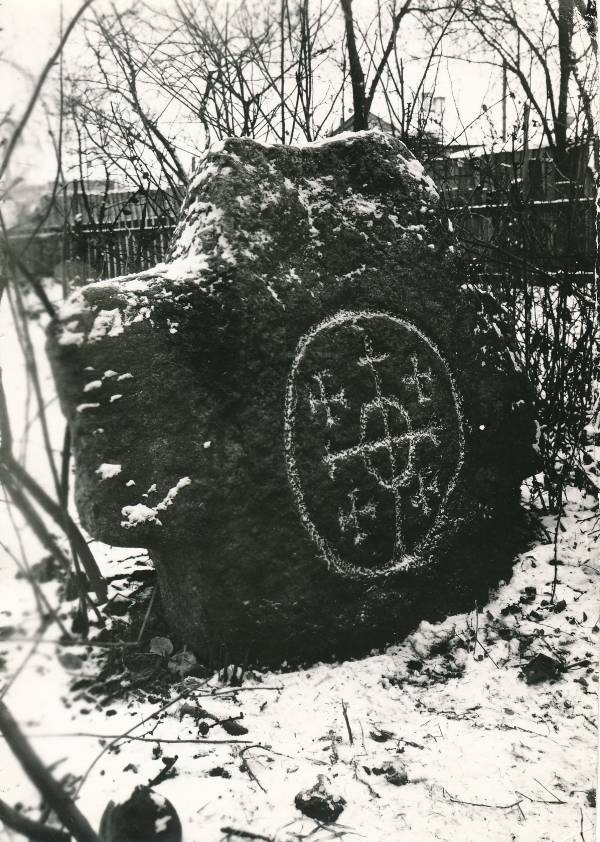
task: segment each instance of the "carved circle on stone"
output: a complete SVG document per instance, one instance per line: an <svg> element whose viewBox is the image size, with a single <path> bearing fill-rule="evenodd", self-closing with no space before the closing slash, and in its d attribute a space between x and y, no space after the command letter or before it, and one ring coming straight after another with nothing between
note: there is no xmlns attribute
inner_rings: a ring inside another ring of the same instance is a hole
<svg viewBox="0 0 600 842"><path fill-rule="evenodd" d="M445 525L446 506L456 484L464 459L464 432L460 398L450 368L434 343L417 326L386 312L342 311L311 328L299 341L287 383L284 422L285 455L289 482L303 523L329 568L348 578L373 578L421 567L431 562Z"/></svg>

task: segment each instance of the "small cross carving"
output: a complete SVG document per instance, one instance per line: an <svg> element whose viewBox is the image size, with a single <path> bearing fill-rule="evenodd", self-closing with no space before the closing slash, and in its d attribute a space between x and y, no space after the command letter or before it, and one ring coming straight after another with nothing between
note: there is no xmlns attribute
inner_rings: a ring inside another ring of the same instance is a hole
<svg viewBox="0 0 600 842"><path fill-rule="evenodd" d="M430 368L424 372L419 371L419 362L416 355L412 355L411 359L413 370L413 374L402 379L406 386L414 386L417 391L418 403L422 404L431 401L431 395L427 395L423 390L423 383L431 384L432 380L432 376Z"/></svg>
<svg viewBox="0 0 600 842"><path fill-rule="evenodd" d="M415 494L411 497L411 505L415 508L420 508L424 515L430 515L433 510L429 499L433 496L439 496L439 489L437 476L432 476L428 471L424 476L423 472L419 472L418 477L419 487Z"/></svg>
<svg viewBox="0 0 600 842"><path fill-rule="evenodd" d="M334 407L339 407L348 408L348 402L345 396L345 391L342 387L336 393L328 393L325 381L330 377L329 372L323 371L313 374L313 379L316 383L318 388L318 394L316 395L311 391L308 399L312 415L315 415L320 409L324 410L327 427L331 427L337 424L338 420L334 413Z"/></svg>
<svg viewBox="0 0 600 842"><path fill-rule="evenodd" d="M376 511L376 506L372 501L361 507L357 503L358 489L353 489L348 496L350 503L350 509L348 513L344 513L340 508L338 518L341 532L344 533L350 530L355 531L354 542L357 546L367 537L366 533L362 531L360 523L360 518L367 518L371 520L375 517Z"/></svg>

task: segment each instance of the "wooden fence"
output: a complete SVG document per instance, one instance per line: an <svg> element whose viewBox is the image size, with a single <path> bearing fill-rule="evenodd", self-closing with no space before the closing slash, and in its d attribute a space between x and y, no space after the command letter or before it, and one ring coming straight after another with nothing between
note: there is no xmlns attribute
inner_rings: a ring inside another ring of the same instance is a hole
<svg viewBox="0 0 600 842"><path fill-rule="evenodd" d="M510 255L511 268L518 267L522 255L523 265L533 263L549 273L581 273L586 276L593 272L596 255L596 224L595 201L590 198L530 202L522 205L500 204L473 205L447 208L448 215L453 222L461 239L476 245L486 264L493 261L494 249L499 248ZM24 229L12 232L11 241L13 247L35 275L75 278L82 282L92 279L105 279L150 268L166 257L176 219L136 218L98 225L76 223L62 226L46 226L32 237L32 231ZM496 272L490 264L490 275Z"/></svg>
<svg viewBox="0 0 600 842"><path fill-rule="evenodd" d="M513 271L520 266L534 266L551 276L555 274L588 275L593 272L597 254L597 224L595 199L587 198L543 200L522 203L482 204L447 208L448 215L453 221L459 236L465 243L473 245L490 267L495 261L500 264L510 264Z"/></svg>
<svg viewBox="0 0 600 842"><path fill-rule="evenodd" d="M110 225L74 225L70 227L46 227L32 238L30 231L22 230L10 234L11 246L35 275L59 277L64 274L69 279L79 278L81 283L93 279L105 279L135 272L150 268L165 259L175 225L175 219L170 219L165 222L133 220Z"/></svg>

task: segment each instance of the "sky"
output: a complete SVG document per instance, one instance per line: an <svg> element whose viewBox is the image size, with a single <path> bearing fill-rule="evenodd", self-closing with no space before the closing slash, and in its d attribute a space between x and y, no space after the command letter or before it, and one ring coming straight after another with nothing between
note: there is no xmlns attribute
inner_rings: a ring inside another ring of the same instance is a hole
<svg viewBox="0 0 600 842"><path fill-rule="evenodd" d="M3 93L2 110L8 104L13 104L13 115L17 120L23 112L36 80L59 41L61 29L61 10L65 21L69 21L81 4L80 0L0 0L0 89ZM48 125L41 110L37 109L24 141L14 158L13 173L31 183L39 183L53 178L55 161L48 132ZM77 42L77 32L72 33L72 44Z"/></svg>
<svg viewBox="0 0 600 842"><path fill-rule="evenodd" d="M24 109L35 80L58 42L60 31L61 12L64 20L68 21L80 5L80 0L0 0L0 88L5 94L3 105L7 102L14 105L13 117L18 118ZM460 103L463 119L467 123L481 112L481 103L494 101L493 89L498 76L488 68L455 62L451 65L443 66L438 78L436 95L445 97L446 104L446 130L449 137L463 132L453 110L452 104L455 99ZM55 161L51 139L48 133L48 120L41 108L37 108L24 140L14 157L10 175L27 183L37 184L50 181L54 177ZM69 50L77 50L81 45L81 39L76 29L70 38ZM472 127L466 137L471 142L478 142L478 127ZM96 9L108 5L108 0L94 0ZM361 4L368 0L355 0L355 9L360 13ZM126 7L130 0L116 0L119 6Z"/></svg>

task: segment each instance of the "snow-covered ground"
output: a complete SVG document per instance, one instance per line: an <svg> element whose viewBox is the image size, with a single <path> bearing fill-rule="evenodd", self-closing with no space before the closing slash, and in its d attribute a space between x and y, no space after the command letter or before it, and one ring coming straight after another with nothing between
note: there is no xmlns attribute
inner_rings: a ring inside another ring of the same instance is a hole
<svg viewBox="0 0 600 842"><path fill-rule="evenodd" d="M188 676L172 690L172 700L183 693L187 696L161 712L157 718L146 720L167 702L158 699L138 701L135 694L104 707L68 690L74 672L82 671L77 659L65 658L64 652L86 654L84 649L61 648L48 641L57 637L56 628L46 632L46 638L31 654L38 616L25 580L15 578L13 566L3 557L0 625L0 653L5 679L29 659L4 698L45 761L58 775L80 776L79 807L96 827L108 800L123 801L137 784L147 784L163 767L163 758L177 755L176 775L159 784L156 790L171 800L181 819L186 842L216 842L228 838L224 827L254 833L271 840L293 840L303 836L326 840L336 836L372 840L594 840L594 791L596 778L598 649L600 621L597 501L572 488L558 540L558 582L554 604L548 604L554 575L553 542L538 545L518 559L511 582L501 586L488 605L437 625L424 624L401 645L359 661L324 666L322 663L302 672L250 674L239 689L222 684L216 676L207 682ZM345 809L334 824L321 826L302 815L293 803L296 794L325 776L325 786L345 799ZM1 791L4 801L25 803L34 816L39 799L3 744L0 744ZM197 704L218 719L242 715L247 734L233 737L215 725L203 738L193 717L181 707ZM543 671L557 663L555 680L545 676L539 683L526 683L525 674L539 663ZM105 751L90 770L89 767L115 736L129 734Z"/></svg>
<svg viewBox="0 0 600 842"><path fill-rule="evenodd" d="M273 841L349 839L473 842L519 840L594 841L597 734L598 645L600 617L598 500L569 488L566 511L557 534L555 567L554 518L544 520L549 537L517 560L511 581L501 586L486 606L436 625L424 623L403 643L359 661L316 666L303 671L247 675L241 687L229 687L216 676L207 681L189 676L175 682L167 699L130 690L104 705L84 690L72 691L73 678L94 671L94 648L57 646L58 627L52 626L37 640L39 618L30 586L16 575L15 562L0 548L0 691L9 684L4 700L46 763L78 794L78 806L96 828L108 800L124 801L137 784L147 784L175 755L174 774L155 787L171 801L181 818L185 842L207 842L253 838ZM0 797L37 818L40 799L4 743L0 741ZM295 807L295 796L320 780L328 791L346 802L338 821L326 826L306 817ZM118 562L132 553L93 545L106 574L125 573L134 562ZM17 360L7 373L6 331L3 352L5 375L14 406L20 381ZM246 733L231 735L217 720L241 716ZM2 541L19 551L4 509ZM58 605L56 583L42 585L49 602ZM38 561L39 547L27 544L30 562ZM0 841L17 838L0 824ZM58 610L66 617L76 603L63 603ZM30 459L41 459L32 440ZM195 717L188 711L198 704L204 710ZM554 601L549 601L557 571Z"/></svg>

